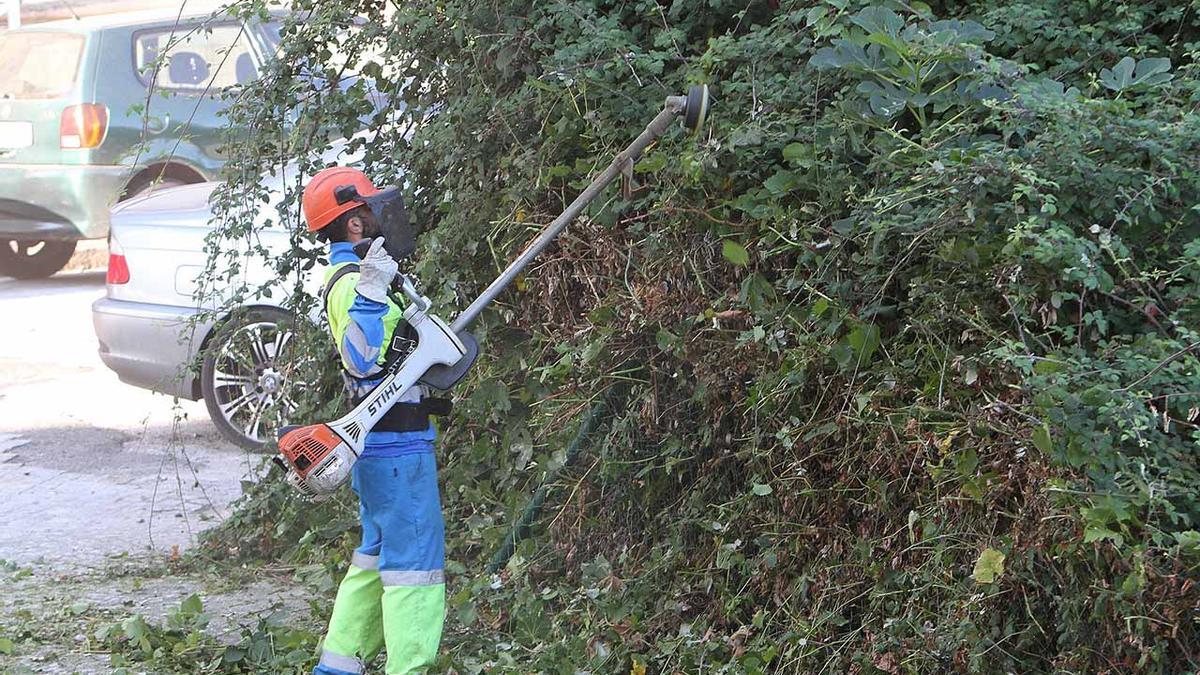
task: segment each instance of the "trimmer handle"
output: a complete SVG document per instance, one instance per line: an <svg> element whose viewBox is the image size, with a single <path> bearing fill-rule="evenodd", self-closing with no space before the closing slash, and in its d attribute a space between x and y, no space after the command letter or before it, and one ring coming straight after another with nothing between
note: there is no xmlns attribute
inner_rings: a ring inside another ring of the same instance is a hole
<svg viewBox="0 0 1200 675"><path fill-rule="evenodd" d="M401 290L408 300L414 304L423 312L430 308L430 301L419 293L411 279L406 274L398 273L392 284L394 288ZM353 246L354 253L361 259L365 258L374 240L373 238L367 238L360 241Z"/></svg>

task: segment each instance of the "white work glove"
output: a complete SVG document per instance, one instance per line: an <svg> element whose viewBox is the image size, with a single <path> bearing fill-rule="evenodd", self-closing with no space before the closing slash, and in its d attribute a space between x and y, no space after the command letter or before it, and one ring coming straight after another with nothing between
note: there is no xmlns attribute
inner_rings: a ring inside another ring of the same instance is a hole
<svg viewBox="0 0 1200 675"><path fill-rule="evenodd" d="M384 237L377 237L374 241L360 264L360 274L356 287L357 294L380 303L386 304L388 297L388 290L398 271L398 264L384 249Z"/></svg>

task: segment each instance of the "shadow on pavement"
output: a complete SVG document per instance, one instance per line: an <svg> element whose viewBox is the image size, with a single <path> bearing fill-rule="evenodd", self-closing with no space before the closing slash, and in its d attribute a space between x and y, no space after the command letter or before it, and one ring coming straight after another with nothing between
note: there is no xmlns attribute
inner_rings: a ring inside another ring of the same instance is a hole
<svg viewBox="0 0 1200 675"><path fill-rule="evenodd" d="M226 441L207 420L182 420L178 426L157 424L137 428L117 429L84 424L24 429L7 427L0 435L0 467L29 466L70 473L104 476L125 482L135 478L154 476L165 468L202 472L213 469L217 475L225 477L238 469L245 470L260 463L266 454L245 450Z"/></svg>

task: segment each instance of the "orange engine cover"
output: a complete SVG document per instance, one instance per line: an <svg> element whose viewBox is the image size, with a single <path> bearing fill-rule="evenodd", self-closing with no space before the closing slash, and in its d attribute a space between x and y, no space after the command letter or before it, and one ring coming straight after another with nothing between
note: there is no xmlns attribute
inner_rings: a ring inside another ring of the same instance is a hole
<svg viewBox="0 0 1200 675"><path fill-rule="evenodd" d="M284 435L279 442L280 452L299 475L306 478L313 467L320 465L323 460L336 450L343 441L327 424L317 424L297 428Z"/></svg>

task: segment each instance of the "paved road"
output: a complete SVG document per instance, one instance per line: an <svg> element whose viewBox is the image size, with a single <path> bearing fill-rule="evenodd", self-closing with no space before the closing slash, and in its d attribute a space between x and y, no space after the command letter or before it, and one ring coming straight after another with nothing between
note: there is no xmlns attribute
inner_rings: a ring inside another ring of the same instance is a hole
<svg viewBox="0 0 1200 675"><path fill-rule="evenodd" d="M120 383L99 359L91 321L90 302L104 294L104 272L62 273L44 281L17 281L0 276L0 495L5 509L0 522L0 560L64 570L95 567L113 554L171 550L193 542L195 533L227 515L227 505L241 493L240 480L261 462L261 455L249 454L222 440L210 422L202 402L182 402Z"/></svg>

